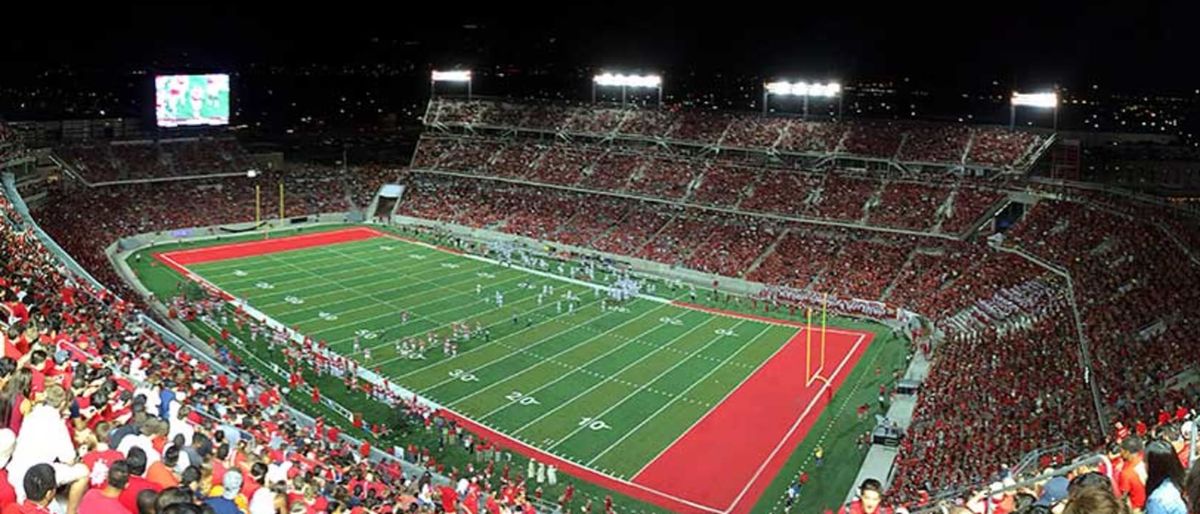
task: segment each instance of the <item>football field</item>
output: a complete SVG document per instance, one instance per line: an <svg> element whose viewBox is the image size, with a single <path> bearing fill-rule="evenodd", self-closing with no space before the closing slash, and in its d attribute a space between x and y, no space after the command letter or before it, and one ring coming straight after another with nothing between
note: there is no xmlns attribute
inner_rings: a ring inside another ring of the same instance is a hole
<svg viewBox="0 0 1200 514"><path fill-rule="evenodd" d="M215 287L337 352L443 407L448 414L477 433L576 476L677 512L748 512L870 344L872 333L837 329L807 332L802 324L692 306L673 299L668 288L617 303L602 290L613 278L597 272L595 283L555 275L557 262L547 272L513 267L363 227L162 253L155 258L176 270ZM460 342L455 356L436 344L420 355L399 351L400 341L450 338L454 323L485 329Z"/></svg>

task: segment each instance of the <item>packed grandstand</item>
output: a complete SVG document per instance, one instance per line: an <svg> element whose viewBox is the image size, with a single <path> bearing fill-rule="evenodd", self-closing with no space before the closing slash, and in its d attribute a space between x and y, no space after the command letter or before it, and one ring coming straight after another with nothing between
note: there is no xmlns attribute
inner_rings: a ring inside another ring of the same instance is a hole
<svg viewBox="0 0 1200 514"><path fill-rule="evenodd" d="M764 303L825 292L840 301L841 313L873 318L913 312L926 322L911 350L930 362L890 475L881 477L885 509L959 504L974 512L1014 512L1016 503L1049 491L1008 487L1042 471L1101 455L1100 471L1119 478L1139 463L1138 448L1121 440L1168 438L1184 456L1200 389L1195 321L1200 319L1200 214L1156 199L1092 185L1031 179L1027 171L1053 143L1053 136L1004 128L930 122L820 122L754 114L563 105L494 100L436 99L427 108L424 131L410 163L362 165L341 171L297 162L264 172L266 184L282 183L286 198L266 187L264 204L283 204L283 217L366 211L384 183L405 186L395 215L522 236L582 252L601 252L759 285ZM225 136L156 141L72 142L31 152L0 124L0 161L18 180L6 179L0 242L5 357L0 360L0 458L7 462L0 485L0 505L28 499L30 475L46 473L65 489L67 512L142 512L140 491L155 490L158 505L209 497L249 514L281 512L577 512L622 511L610 498L543 492L540 479L514 471L485 442L469 450L482 455L465 469L446 465L442 454L465 429L401 398L384 397L418 423L447 428L438 444L387 436L387 427L312 418L283 406L320 393L296 380L284 384L224 349L208 354L148 318L154 302L169 304L172 317L212 313L211 299L146 297L125 281L110 259L109 245L135 235L251 221L256 195L242 177L254 159L236 140ZM58 163L63 174L28 218L19 197L33 190L18 179L33 161ZM786 510L805 484L803 468L779 497L764 498L754 512ZM990 227L997 214L1019 204L1023 212L1009 229L994 234ZM95 285L61 260L68 255L99 282ZM1118 479L1119 494L1133 487Z"/></svg>

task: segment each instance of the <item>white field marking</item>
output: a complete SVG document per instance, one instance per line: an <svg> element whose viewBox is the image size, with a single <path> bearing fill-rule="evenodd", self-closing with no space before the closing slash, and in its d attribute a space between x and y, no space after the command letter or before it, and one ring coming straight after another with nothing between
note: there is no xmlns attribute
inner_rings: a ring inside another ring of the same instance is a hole
<svg viewBox="0 0 1200 514"><path fill-rule="evenodd" d="M522 332L533 327L531 326L520 329L518 332L500 337L493 341L483 343L481 346L477 346L467 351L450 358L455 358L459 355L465 355L472 352L494 344L505 346L501 341L517 333ZM523 315L529 315L550 308L551 304L547 303L546 305L524 312ZM414 371L419 371L447 361L448 359L436 360ZM400 357L393 357L382 361L376 365L381 365L400 360L404 360ZM503 324L505 321L503 319L485 326L483 328L489 328ZM530 297L515 301L510 305L513 305L535 298L531 295ZM499 310L500 306L478 314L480 316ZM549 317L544 320L547 322L559 321L557 317ZM581 306L589 305L589 303L582 303ZM449 324L438 327L443 328Z"/></svg>
<svg viewBox="0 0 1200 514"><path fill-rule="evenodd" d="M341 265L345 259L341 257L324 258L316 255L315 258L294 262L283 260L278 257L271 257L277 262L303 266L310 270L333 275L352 274L361 268L346 268ZM243 285L259 279L270 279L275 277L292 275L298 273L294 271L286 271L277 273L257 274L244 280L229 280L223 282L232 289L241 289ZM397 261L391 258L381 259L376 264L395 262L397 266L387 268L393 274L421 268L428 263L411 263L407 261ZM303 277L276 281L280 284L287 284L306 281ZM206 269L201 272L211 276L215 272ZM322 265L312 266L314 263L334 263L334 265ZM440 260L448 260L452 257L447 256ZM318 250L319 246L307 250ZM332 269L337 271L326 271Z"/></svg>
<svg viewBox="0 0 1200 514"><path fill-rule="evenodd" d="M598 420L641 392L657 381L688 361L688 357L678 360L675 364L658 374L631 393L608 407L598 414L589 417L594 420ZM562 437L546 449L552 450L581 431L585 427L581 426ZM714 344L723 339L725 336L717 336L698 349L690 352L690 355L696 355L706 350ZM713 317L693 328L671 341L668 345L706 324L719 318ZM573 402L583 396L585 393L576 396L563 403L559 408ZM634 363L635 364L650 356L658 353L656 349ZM735 328L746 322L746 320L739 320ZM588 392L598 386L591 387ZM630 367L626 366L622 371ZM519 431L527 427L522 427Z"/></svg>
<svg viewBox="0 0 1200 514"><path fill-rule="evenodd" d="M385 271L364 274L360 268L343 269L339 271L325 272L325 268L318 267L309 271L319 273L324 277L331 278L340 278L340 275L346 275L346 278L359 279L395 275L411 271L408 269L394 269L389 272ZM292 284L310 284L300 287L286 287L287 291L298 293L310 290L321 290L321 283L313 283L311 277L303 276L292 279L288 279L274 282L276 285L285 286ZM276 274L260 277L255 280L269 280L274 276L286 276L300 273L292 271L284 274ZM250 291L247 287L241 285L237 286L230 286L227 290L231 292ZM317 294L321 296L330 294L329 292ZM273 305L277 302L271 302L263 305ZM261 298L272 298L269 295ZM415 273L422 273L420 270Z"/></svg>
<svg viewBox="0 0 1200 514"><path fill-rule="evenodd" d="M342 232L355 232L364 231L369 233L376 237L382 236L387 237L384 233L374 229L365 227L353 227L347 228L296 236L287 236L287 239L297 240L318 237L327 237L331 234ZM187 255L192 253L211 250L215 248L230 248L262 244L261 240L259 240L212 246L167 252L162 255L167 256L172 256ZM367 240L371 238L365 238L360 240L344 241L328 244L334 244L356 242Z"/></svg>
<svg viewBox="0 0 1200 514"><path fill-rule="evenodd" d="M561 360L547 359L545 357L534 352L528 352L528 354L536 358L546 360L561 367L570 369L600 379L613 378L614 382L620 383L630 387L638 387L642 385L641 383L636 383L617 378L612 375L597 373L581 367L563 362ZM649 344L612 333L611 337L627 340L632 343L659 349L660 345ZM668 392L652 388L646 389L655 394L673 398L677 395ZM713 406L709 404L689 398L682 399L693 404ZM515 351L520 349L504 343L498 343L504 347ZM706 359L708 358L697 356L698 359ZM667 351L673 351L669 348L663 348Z"/></svg>
<svg viewBox="0 0 1200 514"><path fill-rule="evenodd" d="M452 297L463 297L472 298L473 294L468 291L459 291L453 287L459 283L470 281L471 274L479 268L475 268L444 275L445 276L467 275L467 280L457 280L446 285L441 285L438 287L452 292ZM448 327L449 323L441 323L430 317L439 313L458 310L474 305L487 300L486 299L475 300L468 304L464 305L458 305L447 309L422 316L437 325L436 329ZM488 288L498 287L498 283L507 283L516 280L526 279L526 275L518 274L514 276L496 282L488 283ZM383 317L397 315L398 312L392 312L381 315L363 319L359 319L359 322L364 322ZM340 326L342 327L332 327L319 330L315 334L324 333L333 329L347 327L348 323ZM481 316L488 312L492 312L503 308L501 307L493 307L493 309L478 313L471 317ZM529 295L529 297L514 301L510 306L520 303L525 300L533 299L535 295ZM404 324L395 324L383 329L384 331L394 329ZM444 297L430 302L445 300ZM337 340L340 341L346 341L350 339ZM385 289L385 291L391 291L391 289ZM406 288L413 285L403 286Z"/></svg>
<svg viewBox="0 0 1200 514"><path fill-rule="evenodd" d="M385 305L403 310L403 308L396 305L389 301L379 297L374 294L368 294L351 287L347 286L335 281L330 281L326 284L334 285L352 293L369 298L371 298ZM284 263L285 265L293 267L322 279L318 273L311 272L292 264ZM423 316L414 315L414 319L428 319ZM263 257L269 260L274 260L269 254L261 257ZM433 320L427 320L435 323Z"/></svg>
<svg viewBox="0 0 1200 514"><path fill-rule="evenodd" d="M833 416L818 439L818 445L823 444L828 435L851 402L854 396L868 378L867 373L862 373L859 380L857 381L846 396L841 406ZM877 351L864 369L869 369L875 365L879 358L882 352ZM814 455L810 451L806 456L804 462L799 466L801 470L805 469L812 460ZM785 495L781 495L772 508L771 512L777 512L779 505L783 502Z"/></svg>
<svg viewBox="0 0 1200 514"><path fill-rule="evenodd" d="M253 263L248 260L269 255L278 258L287 259L300 258L297 260L308 260L310 256L291 253L318 248L325 246L353 246L356 252L361 248L368 248L360 244L370 240L361 240L338 243L332 243L328 245L316 246L291 250L284 252L274 252L256 255L251 255L229 259L196 263L207 271L212 272L219 272L223 273L231 269L238 268L246 268L248 265ZM280 253L286 253L286 255L280 255Z"/></svg>
<svg viewBox="0 0 1200 514"><path fill-rule="evenodd" d="M542 360L533 366L526 368L515 374L493 383L466 396L456 399L447 405L454 406L467 399L499 385L507 383L511 380L546 364L558 363L551 358L542 358ZM585 367L619 350L626 348L637 339L653 331L660 329L661 325L650 327L600 355L578 366L569 366L578 371L583 371ZM565 373L552 381L524 394L531 394L540 391L553 384L558 382L571 375L570 373ZM486 419L494 413L511 405L510 403L506 403L479 418L481 420ZM571 348L578 348L584 345L580 345Z"/></svg>
<svg viewBox="0 0 1200 514"><path fill-rule="evenodd" d="M770 326L764 326L763 330L745 343L736 351L732 353L698 380L694 381L684 390L627 432L620 438L591 459L585 464L589 466L636 432L643 426L655 418L678 400L684 397L694 388L703 383L716 372L722 368L754 343L760 339L770 331ZM713 406L719 406L720 402Z"/></svg>
<svg viewBox="0 0 1200 514"><path fill-rule="evenodd" d="M569 332L569 330L557 332L540 339L535 343L524 347L516 352L507 354L502 358L493 360L469 370L473 374L518 355L525 353L549 340ZM614 331L639 319L657 310L656 308L629 319L601 333L586 339L571 346L551 356L551 358L555 357ZM454 381L454 379L447 379L425 388L418 392L422 394L448 383ZM589 323L596 321L607 316L607 313L589 320Z"/></svg>
<svg viewBox="0 0 1200 514"><path fill-rule="evenodd" d="M761 362L734 387L727 392L713 407L696 421L664 448L633 475L634 479L686 435L706 418L718 409L723 403L772 360L787 347L789 342L803 333L803 328L787 340L768 357Z"/></svg>
<svg viewBox="0 0 1200 514"><path fill-rule="evenodd" d="M505 268L520 270L533 275L551 278L564 282L586 287L591 289L597 286L604 287L608 287L602 284L584 281L522 266L517 264L511 264ZM459 255L464 258L488 263L494 265L501 265L499 261L486 257L465 253ZM640 294L636 297L656 303L672 303L672 301L667 299L646 294ZM391 237L404 241L397 236L387 235L383 237ZM427 244L428 247L443 251L445 251ZM410 243L413 244L424 244L422 243Z"/></svg>
<svg viewBox="0 0 1200 514"><path fill-rule="evenodd" d="M606 471L589 468L576 460L564 455L557 455L534 446L522 438L508 435L495 427L476 421L458 412L447 409L455 415L459 417L470 421L488 429L496 435L490 439L500 439L525 448L530 452L554 458L543 458L539 460L550 461L556 460L573 464L603 477L607 480L663 498L668 499L713 514L727 514L728 511L724 511L675 496L669 493L627 480L613 475Z"/></svg>
<svg viewBox="0 0 1200 514"><path fill-rule="evenodd" d="M502 309L504 307L494 307L480 311L462 320L443 323L423 331L422 333L427 333L443 329L455 323L486 315ZM464 304L460 304L424 315L428 318L448 312L475 306L476 304L488 302L487 297ZM399 312L390 312L357 321L361 323L376 319L391 316L399 316ZM379 329L382 334L399 327L410 326L410 324L401 323L386 326ZM509 306L514 306L535 299L535 296L529 296L512 302ZM446 296L414 306L409 309L415 309L421 306L447 300ZM352 338L344 338L328 342L332 346L349 340ZM505 282L521 279L525 277L518 276L500 281ZM382 343L369 349L373 350L389 343ZM532 311L527 311L526 314L548 307L544 306ZM466 293L461 296L468 296Z"/></svg>
<svg viewBox="0 0 1200 514"><path fill-rule="evenodd" d="M800 424L806 417L824 393L825 389L830 388L830 384L841 371L862 342L865 335L860 333L855 343L832 373L819 389L804 411L793 424L789 431L780 440L767 458L762 463L731 504L724 510L729 513L738 504L766 467L796 430Z"/></svg>
<svg viewBox="0 0 1200 514"><path fill-rule="evenodd" d="M323 328L310 333L310 336L346 327L357 323L361 323L389 316L399 316L401 311L389 311L382 314L333 326ZM408 306L405 310L414 311L421 307L447 300L448 296L442 295L431 300ZM364 306L336 312L341 315L379 307L379 304L371 303ZM403 286L378 291L379 294L390 294L407 289L417 284L409 283ZM430 317L438 314L463 308L467 306L460 304L446 309L424 314L424 318L431 319ZM356 298L347 300L322 305L322 310L330 310L332 305L362 300L360 298ZM309 317L292 323L296 324L311 322L317 318ZM460 292L450 296L451 298L466 294ZM462 281L455 281L445 286L449 287ZM477 300L467 305L473 305L483 300ZM515 277L511 279L507 279L501 282L517 279L521 277ZM294 311L287 313L290 315L301 311ZM390 329L400 325L387 327Z"/></svg>
<svg viewBox="0 0 1200 514"><path fill-rule="evenodd" d="M491 347L493 343L515 336L533 328L533 326L541 326L540 324L522 328L516 331L461 353L450 359L433 362L395 377L396 380L403 379L431 368L438 365L444 364L456 358L465 356L480 350ZM581 312L583 308L595 304L595 302L582 302L580 309L576 312ZM590 323L597 320L606 315L606 313L586 321ZM556 321L560 321L560 317L555 317L548 320L552 322ZM563 333L559 332L554 335Z"/></svg>
<svg viewBox="0 0 1200 514"><path fill-rule="evenodd" d="M382 270L374 272L364 272L361 266L352 267L331 272L325 271L330 268L317 267L311 269L297 263L297 267L304 267L307 271L319 274L323 277L351 280L358 280L366 278L397 276L411 277L426 274L435 270L432 269L419 269L399 267L387 270ZM288 291L300 292L311 290L320 290L319 283L314 284L311 277L299 276L299 277L276 281L272 283L281 286L288 286L292 284L309 284L296 287L288 287ZM236 291L249 290L244 285L230 286L229 291ZM301 273L293 271L285 274L276 274L273 276L288 276ZM257 280L271 280L270 276L257 278Z"/></svg>
<svg viewBox="0 0 1200 514"><path fill-rule="evenodd" d="M321 274L325 282L316 283L308 287L286 289L292 294L311 289L325 289L326 282L332 282L336 280L330 277L333 274ZM371 277L395 275L395 270L390 273L386 271L364 274L348 278L355 280ZM394 292L405 288L424 285L418 282L409 282L404 285L382 290L379 292ZM327 296L341 294L341 292L335 290L317 294L303 296L307 299L321 298ZM270 302L268 303L256 304L256 308L269 308L275 306L282 305L282 302ZM408 278L425 273L423 272L417 272L409 275L396 275ZM357 298L351 298L333 303L344 303L357 300ZM439 278L452 277L459 275L460 273L441 275ZM291 314L313 309L301 309L288 313ZM312 281L311 277L306 277L305 280L311 283ZM363 284L364 287L372 284ZM433 270L425 270L432 272Z"/></svg>
<svg viewBox="0 0 1200 514"><path fill-rule="evenodd" d="M766 317L758 317L754 315L741 313L715 308L704 308L704 306L691 306L685 302L679 302L674 305L680 309L704 312L716 316L747 320L772 325L802 330L806 328L804 323L790 321ZM826 328L825 331L833 334L855 336L861 334L861 332L840 330L835 328ZM814 326L813 329L814 335L820 335L820 326Z"/></svg>

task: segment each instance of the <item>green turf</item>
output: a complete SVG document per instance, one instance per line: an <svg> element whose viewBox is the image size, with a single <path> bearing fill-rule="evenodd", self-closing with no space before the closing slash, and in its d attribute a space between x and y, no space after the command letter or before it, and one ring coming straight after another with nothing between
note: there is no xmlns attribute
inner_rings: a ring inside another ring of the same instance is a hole
<svg viewBox="0 0 1200 514"><path fill-rule="evenodd" d="M631 477L793 335L794 329L689 310L645 300L630 301L621 312L602 312L591 289L394 240L377 239L191 266L192 270L279 320L348 354L357 332L362 345L372 347L372 360L365 364L436 401L541 448L620 477ZM854 405L872 403L878 383L890 379L891 366L902 360L903 347L877 338L834 399L835 409L823 413L812 434L827 437L823 444L829 459L822 470L808 469L814 480L802 495L800 507L829 506L841 500L863 456L854 449L854 436L870 427L854 418ZM457 358L449 358L432 348L420 362L397 357L393 341L434 331L446 334L448 323L464 321L491 327L491 341L476 338L461 345ZM787 479L804 466L816 438L808 437L754 510L769 513L782 495ZM141 262L134 265L143 281L160 294L168 294L178 277L165 268ZM569 289L582 299L575 313L559 312L549 297L539 307L536 298L543 284L554 284L556 297ZM877 325L837 320L836 325L879 332ZM584 418L602 420L609 428L594 430L579 424ZM495 289L505 292L503 309L491 302ZM399 310L411 311L412 319L401 325ZM716 335L717 329L733 329L734 336ZM877 378L873 370L880 364L888 372ZM638 503L637 509L657 510Z"/></svg>

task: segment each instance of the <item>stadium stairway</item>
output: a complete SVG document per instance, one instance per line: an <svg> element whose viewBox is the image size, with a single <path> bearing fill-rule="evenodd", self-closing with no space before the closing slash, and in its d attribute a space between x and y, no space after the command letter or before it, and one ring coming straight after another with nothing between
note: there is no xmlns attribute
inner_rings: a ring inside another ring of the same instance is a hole
<svg viewBox="0 0 1200 514"><path fill-rule="evenodd" d="M960 234L954 234L957 236L966 236L977 232L998 213L1012 202L1012 196L1001 199L983 211L983 213Z"/></svg>
<svg viewBox="0 0 1200 514"><path fill-rule="evenodd" d="M780 242L787 236L791 229L786 227L775 239L751 264L747 269L742 272L739 276L744 278L748 276L753 272L773 253Z"/></svg>
<svg viewBox="0 0 1200 514"><path fill-rule="evenodd" d="M893 290L898 284L900 279L904 276L904 272L911 264L918 251L918 247L913 247L908 254L905 261L897 270L889 284L880 296L879 301L886 302Z"/></svg>

